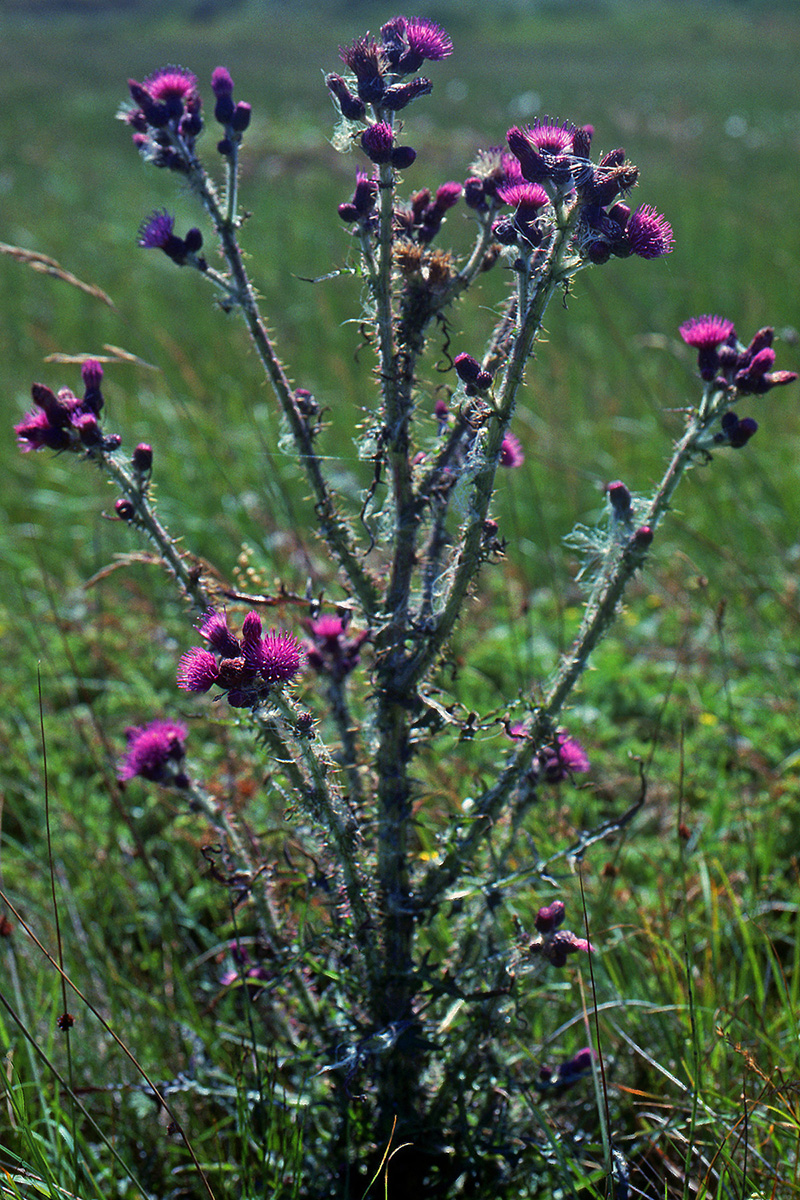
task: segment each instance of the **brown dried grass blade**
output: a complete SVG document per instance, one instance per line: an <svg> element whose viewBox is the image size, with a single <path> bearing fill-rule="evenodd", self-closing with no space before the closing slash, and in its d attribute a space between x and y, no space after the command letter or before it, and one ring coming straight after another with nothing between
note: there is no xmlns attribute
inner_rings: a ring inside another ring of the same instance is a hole
<svg viewBox="0 0 800 1200"><path fill-rule="evenodd" d="M67 271L54 259L38 252L0 242L0 253L4 254L19 262L29 266L34 270L58 278L72 286L95 298L100 300L109 307L116 310L114 303L104 291L95 285L86 283L71 273Z"/></svg>

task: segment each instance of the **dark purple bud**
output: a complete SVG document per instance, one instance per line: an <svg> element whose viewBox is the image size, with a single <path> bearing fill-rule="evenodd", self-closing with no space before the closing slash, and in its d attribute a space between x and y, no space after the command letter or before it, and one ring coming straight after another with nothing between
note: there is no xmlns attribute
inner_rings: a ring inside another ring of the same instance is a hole
<svg viewBox="0 0 800 1200"><path fill-rule="evenodd" d="M602 265L608 262L612 254L611 246L605 241L599 240L597 241L589 242L586 248L586 254L590 262L596 265Z"/></svg>
<svg viewBox="0 0 800 1200"><path fill-rule="evenodd" d="M235 133L243 133L250 125L252 108L250 104L246 102L238 102L236 106L230 122L231 127Z"/></svg>
<svg viewBox="0 0 800 1200"><path fill-rule="evenodd" d="M562 924L565 916L565 906L563 902L559 900L555 900L549 905L540 908L535 919L535 925L538 931L542 933L550 932Z"/></svg>
<svg viewBox="0 0 800 1200"><path fill-rule="evenodd" d="M513 218L507 217L503 217L494 222L492 229L492 235L494 239L502 245L515 245L519 242L520 233Z"/></svg>
<svg viewBox="0 0 800 1200"><path fill-rule="evenodd" d="M643 526L636 530L633 536L633 541L636 546L643 549L649 547L653 540L653 531L651 527L647 526Z"/></svg>
<svg viewBox="0 0 800 1200"><path fill-rule="evenodd" d="M362 120L366 113L366 104L351 92L345 80L339 74L331 73L326 76L325 81L326 85L336 99L343 117L348 120Z"/></svg>
<svg viewBox="0 0 800 1200"><path fill-rule="evenodd" d="M742 448L756 432L758 428L757 422L752 418L747 417L738 421L736 425L729 433L729 443L732 448Z"/></svg>
<svg viewBox="0 0 800 1200"><path fill-rule="evenodd" d="M99 446L103 439L101 430L95 414L91 412L82 412L73 416L73 426L78 432L82 444L90 449Z"/></svg>
<svg viewBox="0 0 800 1200"><path fill-rule="evenodd" d="M202 232L198 228L194 227L187 232L184 241L184 245L187 252L192 253L196 253L202 248L203 242Z"/></svg>
<svg viewBox="0 0 800 1200"><path fill-rule="evenodd" d="M100 388L103 375L102 365L97 360L87 360L83 365L81 371L85 389L83 400L83 408L99 415L104 405L104 401Z"/></svg>
<svg viewBox="0 0 800 1200"><path fill-rule="evenodd" d="M465 204L472 209L484 211L487 207L485 190L483 181L476 177L469 177L464 184L464 194Z"/></svg>
<svg viewBox="0 0 800 1200"><path fill-rule="evenodd" d="M117 434L111 434L103 437L102 442L102 450L108 453L113 453L121 446L122 442L121 436Z"/></svg>
<svg viewBox="0 0 800 1200"><path fill-rule="evenodd" d="M461 380L466 383L474 383L481 372L481 367L478 361L472 356L466 353L460 353L455 357L454 362L455 368Z"/></svg>
<svg viewBox="0 0 800 1200"><path fill-rule="evenodd" d="M214 116L217 122L223 125L228 125L234 113L236 106L230 94L224 94L217 99L214 110Z"/></svg>
<svg viewBox="0 0 800 1200"><path fill-rule="evenodd" d="M381 100L381 105L393 111L398 111L402 109L419 96L430 94L433 85L429 79L422 77L418 77L405 83L392 85L386 89Z"/></svg>
<svg viewBox="0 0 800 1200"><path fill-rule="evenodd" d="M390 158L393 167L399 170L403 170L412 165L418 155L412 147L404 146L392 150Z"/></svg>
<svg viewBox="0 0 800 1200"><path fill-rule="evenodd" d="M142 443L135 447L132 457L132 465L134 470L141 474L149 473L152 469L153 457L152 447L148 444Z"/></svg>
<svg viewBox="0 0 800 1200"><path fill-rule="evenodd" d="M629 517L631 513L631 495L629 490L623 482L619 481L615 481L608 484L606 488L606 492L614 512L617 517L624 518Z"/></svg>
<svg viewBox="0 0 800 1200"><path fill-rule="evenodd" d="M217 150L220 155L227 157L233 154L235 148L233 142L228 138L223 138L217 144Z"/></svg>
<svg viewBox="0 0 800 1200"><path fill-rule="evenodd" d="M135 514L135 510L131 501L126 498L119 498L115 503L115 510L117 517L121 520L128 521L132 520Z"/></svg>

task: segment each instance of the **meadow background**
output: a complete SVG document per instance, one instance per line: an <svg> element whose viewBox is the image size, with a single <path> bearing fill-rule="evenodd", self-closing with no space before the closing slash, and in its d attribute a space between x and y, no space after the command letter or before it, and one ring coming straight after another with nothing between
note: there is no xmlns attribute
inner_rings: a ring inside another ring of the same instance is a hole
<svg viewBox="0 0 800 1200"><path fill-rule="evenodd" d="M109 573L116 556L143 549L125 526L107 519L115 494L77 459L18 454L10 427L28 409L30 381L78 386L78 367L46 362L51 354L101 353L110 343L143 360L106 368L106 429L153 445L161 516L226 578L236 578L245 544L266 586L326 577L304 492L279 444L274 408L240 324L218 312L199 277L135 246L138 223L155 208L170 207L182 232L200 217L167 173L144 168L115 114L127 81L172 62L192 68L205 88L213 66L226 64L254 116L242 157L243 243L292 380L313 390L329 412L325 448L354 504L368 479L351 440L372 397L369 350L358 351L359 284L345 276L310 284L348 259L348 235L335 206L350 196L357 161L330 148L333 113L321 76L338 65L337 46L394 15L384 4L52 4L14 1L0 12L0 241L41 252L111 296L114 308L0 254L0 400L7 436L0 440L0 795L2 884L49 947L53 945L37 671L41 679L55 873L61 899L66 966L159 1079L173 1079L201 1041L218 1074L236 1075L218 983L230 929L198 852L203 830L152 789L113 781L126 724L183 711L174 686L175 658L194 641L184 612L156 568L137 561ZM800 725L797 714L800 413L796 385L751 403L761 428L751 445L690 473L627 608L576 695L568 721L593 758L588 784L550 798L546 834L557 845L627 806L638 792L637 755L647 763L648 799L633 829L587 856L585 874L615 1134L637 1163L633 1184L645 1196L700 1195L719 1155L737 1157L753 1195L798 1196ZM645 493L657 478L696 388L694 355L676 337L681 321L707 311L731 317L744 341L767 322L779 329L778 366L800 370L800 17L790 3L415 3L450 31L456 52L436 69L433 95L407 111L408 139L420 156L404 178L407 190L465 177L476 149L501 142L508 127L542 113L595 126L595 148L623 146L642 171L635 199L665 212L676 234L675 252L658 262L618 261L578 277L566 311L554 302L514 427L527 452L524 467L502 475L496 509L509 548L503 570L488 570L453 650L459 697L485 712L543 678L576 627L575 562L561 542L576 521L594 522L609 478ZM195 1196L185 1157L131 1087L132 1073L85 1011L72 1063L84 1098L148 1188L160 1196ZM63 1110L45 1069L7 1010L0 1012L2 1075L27 1107L0 1106L3 1151L66 1183ZM39 1044L62 1061L54 1023L61 1006L56 977L15 923L0 943L0 987ZM259 768L232 722L210 743L196 718L190 750L234 806L256 801ZM495 273L460 311L453 348L479 354L504 282ZM234 1116L196 1098L191 1109L206 1162L226 1161ZM554 1036L553 1012L577 1010L567 983L555 985L523 1048L533 1072ZM592 1126L589 1090L551 1117L563 1131ZM467 247L470 227L457 207L438 242ZM118 1171L100 1147L90 1173L98 1193ZM442 794L464 794L456 763L442 766ZM585 1044L579 1022L565 1017L566 1050ZM282 815L263 810L259 820L282 837Z"/></svg>

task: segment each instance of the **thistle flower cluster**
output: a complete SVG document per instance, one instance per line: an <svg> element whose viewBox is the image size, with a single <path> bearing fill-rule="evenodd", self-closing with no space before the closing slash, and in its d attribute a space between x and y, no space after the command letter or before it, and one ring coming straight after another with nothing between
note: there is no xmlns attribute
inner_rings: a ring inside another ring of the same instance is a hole
<svg viewBox="0 0 800 1200"><path fill-rule="evenodd" d="M309 635L302 648L308 665L319 674L337 681L344 680L360 663L360 648L370 635L367 630L350 637L347 636L349 618L336 615L326 615L312 620L305 621L304 625Z"/></svg>
<svg viewBox="0 0 800 1200"><path fill-rule="evenodd" d="M534 785L539 782L554 784L572 778L575 774L586 773L590 768L590 762L585 750L578 740L569 736L564 730L558 730L551 743L537 750L528 773L528 782ZM512 739L521 741L527 738L528 732L523 724L516 723L508 727L507 732Z"/></svg>
<svg viewBox="0 0 800 1200"><path fill-rule="evenodd" d="M551 904L540 908L534 922L538 936L524 936L523 941L523 949L530 958L542 957L551 965L558 968L565 967L569 955L575 953L593 953L594 946L586 939L577 937L573 932L560 928L565 918L565 905L561 900L555 900Z"/></svg>
<svg viewBox="0 0 800 1200"><path fill-rule="evenodd" d="M734 389L740 395L761 395L775 387L785 385L798 379L797 372L783 370L773 371L776 356L773 347L775 333L773 327L764 327L757 332L747 346L739 342L732 321L715 315L703 315L684 322L678 331L685 342L698 350L698 368L701 378L720 390Z"/></svg>
<svg viewBox="0 0 800 1200"><path fill-rule="evenodd" d="M90 452L94 450L113 451L121 445L121 438L117 435L104 435L98 419L105 403L100 386L103 375L102 365L94 360L86 360L81 369L85 392L80 399L68 388L62 388L56 393L43 384L34 383L31 389L32 397L36 408L26 415L14 428L22 452L47 448L58 451Z"/></svg>
<svg viewBox="0 0 800 1200"><path fill-rule="evenodd" d="M286 684L298 674L302 665L301 646L294 636L284 631L272 629L263 637L261 618L252 610L243 619L241 637L235 636L228 626L226 614L211 608L205 612L197 629L210 648L193 647L180 658L177 674L178 686L185 691L204 693L216 686L226 694L228 703L235 708L256 707L266 699L274 688Z"/></svg>
<svg viewBox="0 0 800 1200"><path fill-rule="evenodd" d="M132 79L128 83L134 106L121 111L120 116L133 130L133 142L146 160L159 167L185 172L189 167L194 153L196 140L203 129L202 106L197 77L189 71L179 66L168 66L153 73L140 83Z"/></svg>
<svg viewBox="0 0 800 1200"><path fill-rule="evenodd" d="M764 395L774 387L786 385L797 380L797 372L775 369L774 330L771 326L760 329L746 346L738 340L733 322L717 315L706 314L688 320L681 325L679 331L683 341L698 351L698 371L706 386L703 405L711 418L719 416L719 425L715 422L697 441L697 449L707 454L711 448L742 448L758 430L758 424L753 417L740 418L730 406L739 396Z"/></svg>

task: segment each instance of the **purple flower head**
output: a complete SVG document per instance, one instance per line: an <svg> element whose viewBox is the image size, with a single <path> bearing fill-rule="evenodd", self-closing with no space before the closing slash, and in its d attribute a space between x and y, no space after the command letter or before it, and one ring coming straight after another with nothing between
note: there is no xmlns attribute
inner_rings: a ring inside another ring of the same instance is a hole
<svg viewBox="0 0 800 1200"><path fill-rule="evenodd" d="M589 760L581 744L575 739L570 738L562 731L556 734L555 745L540 750L536 757L536 763L545 781L553 784L571 777L574 773L584 773L590 769Z"/></svg>
<svg viewBox="0 0 800 1200"><path fill-rule="evenodd" d="M118 778L123 781L138 776L151 781L182 788L188 787L188 779L183 769L185 750L186 726L176 722L156 720L142 727L129 727L126 731L128 749L120 764Z"/></svg>
<svg viewBox="0 0 800 1200"><path fill-rule="evenodd" d="M735 335L734 323L716 315L702 315L704 316L690 318L679 327L679 332L683 340L689 345L699 349L706 349L715 348Z"/></svg>
<svg viewBox="0 0 800 1200"><path fill-rule="evenodd" d="M535 215L537 211L550 202L545 190L539 185L529 183L523 180L501 184L497 189L497 195L500 200L516 208L520 207L527 213Z"/></svg>
<svg viewBox="0 0 800 1200"><path fill-rule="evenodd" d="M419 70L425 60L440 61L452 54L453 45L449 35L436 23L426 18L397 16L386 23L381 30L383 52L388 63L398 74L407 74Z"/></svg>
<svg viewBox="0 0 800 1200"><path fill-rule="evenodd" d="M500 466L507 468L517 468L524 464L525 458L522 447L516 436L510 433L506 433L503 439L498 462Z"/></svg>
<svg viewBox="0 0 800 1200"><path fill-rule="evenodd" d="M200 98L197 89L197 78L193 73L180 66L169 66L157 70L144 80L143 86L148 92L154 102L164 104L176 110L186 108L193 109L199 102Z"/></svg>
<svg viewBox="0 0 800 1200"><path fill-rule="evenodd" d="M169 66L152 73L141 84L134 80L128 80L132 98L137 105L146 123L156 129L162 128L171 122L176 123L186 114L199 115L201 102L197 87L197 77L180 66Z"/></svg>
<svg viewBox="0 0 800 1200"><path fill-rule="evenodd" d="M735 345L736 337L733 322L719 316L706 314L699 317L690 318L679 327L679 332L684 342L698 350L698 367L701 378L707 382L714 380L720 365L719 347L723 345Z"/></svg>
<svg viewBox="0 0 800 1200"><path fill-rule="evenodd" d="M642 258L651 259L665 255L673 251L674 239L671 227L664 217L651 206L645 205L632 212L627 228L628 238L633 252Z"/></svg>
<svg viewBox="0 0 800 1200"><path fill-rule="evenodd" d="M174 234L174 218L165 210L156 210L140 224L137 240L137 246L147 249L161 249L172 261L181 266L190 261L201 270L205 270L205 261L195 256L202 246L202 235L199 229L190 229L184 239Z"/></svg>
<svg viewBox="0 0 800 1200"><path fill-rule="evenodd" d="M542 950L545 957L553 966L562 967L566 964L568 956L572 953L578 952L591 953L594 948L586 939L580 938L570 931L564 930L559 930L551 938L546 940Z"/></svg>
<svg viewBox="0 0 800 1200"><path fill-rule="evenodd" d="M361 137L361 144L364 151L375 164L382 164L391 162L394 145L394 137L391 126L385 122L378 122L366 128Z"/></svg>
<svg viewBox="0 0 800 1200"><path fill-rule="evenodd" d="M285 683L292 679L301 669L302 659L300 643L293 635L282 630L270 629L269 633L260 640L260 651L258 659L258 670L262 678L268 683Z"/></svg>
<svg viewBox="0 0 800 1200"><path fill-rule="evenodd" d="M183 690L191 692L207 692L217 682L218 674L217 660L214 654L202 648L194 647L182 655L179 661L177 673L177 684Z"/></svg>
<svg viewBox="0 0 800 1200"><path fill-rule="evenodd" d="M507 142L512 154L518 159L521 172L525 179L532 183L542 184L554 192L565 192L584 179L591 167L577 161L573 151L575 127L568 124L558 126L547 121L537 122L523 130L513 126L507 133Z"/></svg>
<svg viewBox="0 0 800 1200"><path fill-rule="evenodd" d="M212 650L222 658L230 658L237 657L241 652L240 643L228 626L226 614L211 608L204 613L200 623L197 628L201 636L207 640Z"/></svg>
<svg viewBox="0 0 800 1200"><path fill-rule="evenodd" d="M387 86L384 76L388 67L381 48L370 36L362 36L346 47L340 47L340 58L356 77L358 98L366 104L379 104Z"/></svg>
<svg viewBox="0 0 800 1200"><path fill-rule="evenodd" d="M165 210L157 210L152 213L150 217L145 219L140 226L137 243L140 247L149 249L153 248L166 249L168 244L173 240L174 218Z"/></svg>

